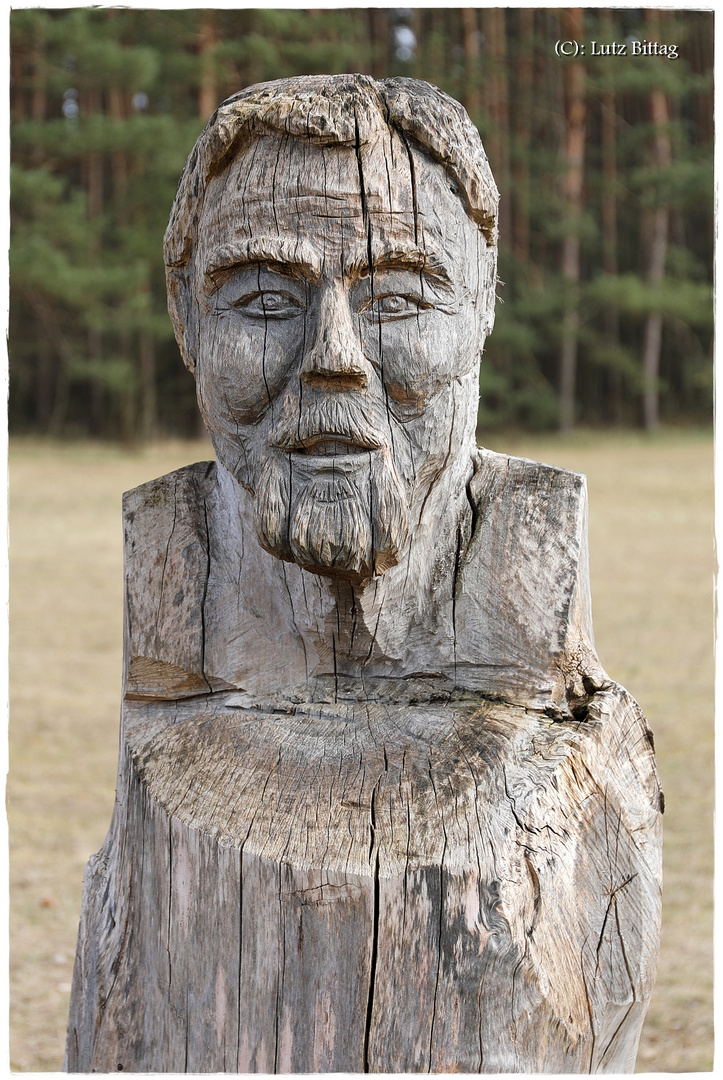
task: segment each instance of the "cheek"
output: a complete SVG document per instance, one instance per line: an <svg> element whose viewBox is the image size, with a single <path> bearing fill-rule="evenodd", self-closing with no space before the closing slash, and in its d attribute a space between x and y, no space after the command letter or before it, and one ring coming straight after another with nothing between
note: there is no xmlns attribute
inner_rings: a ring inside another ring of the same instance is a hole
<svg viewBox="0 0 723 1080"><path fill-rule="evenodd" d="M212 425L247 425L257 423L281 391L303 348L304 334L304 319L252 321L230 313L206 317L202 324L198 371L199 395L209 414Z"/></svg>
<svg viewBox="0 0 723 1080"><path fill-rule="evenodd" d="M427 312L415 318L392 321L375 326L372 333L368 335L368 355L372 355L382 374L391 410L398 420L403 421L423 415L432 402L458 377L467 374L476 361L480 350L476 337L474 314L450 315L440 312Z"/></svg>

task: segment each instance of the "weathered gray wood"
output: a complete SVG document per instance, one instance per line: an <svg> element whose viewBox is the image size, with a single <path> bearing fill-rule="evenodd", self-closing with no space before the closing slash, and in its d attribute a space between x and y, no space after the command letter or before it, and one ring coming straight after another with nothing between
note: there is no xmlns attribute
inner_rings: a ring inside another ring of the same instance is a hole
<svg viewBox="0 0 723 1080"><path fill-rule="evenodd" d="M367 678L429 674L431 642L434 672L460 686L558 712L566 709L566 680L574 684L574 658L584 653L587 679L606 679L589 644L592 634L587 576L585 480L580 475L475 448L468 462L470 476L461 526L469 535L465 558L456 559L457 530L438 532L435 555L442 562L432 593L422 593L407 563L390 569L374 583L373 596L361 596L362 612L355 621L351 614L352 591L345 583L311 579L299 566L279 561L254 543L253 499L219 464L200 463L146 484L126 495L127 696L173 698L234 687L254 695L306 693L311 682L334 669L328 624L329 613L341 610L333 636L338 671Z"/></svg>
<svg viewBox="0 0 723 1080"><path fill-rule="evenodd" d="M108 858L102 905L86 915L79 954L87 1015L72 1018L69 1068L195 1071L361 1071L365 1065L375 1071L588 1071L624 1071L632 1066L641 1016L654 979L659 915L658 789L646 726L632 700L615 685L594 695L586 721L555 721L520 707L459 699L402 707L366 703L250 716L227 694L172 703L128 702L125 713L130 799L118 805L107 848L97 858L95 874ZM129 835L134 847L112 863L107 855ZM72 1044L91 1031L93 1044L73 1057ZM88 947L107 940L100 956ZM100 883L87 889L99 899Z"/></svg>
<svg viewBox="0 0 723 1080"><path fill-rule="evenodd" d="M220 108L188 161L167 234L170 309L219 461L188 467L129 492L124 499L126 597L124 694L117 801L108 839L87 870L65 1063L69 1071L414 1072L630 1072L656 968L660 918L661 795L649 731L637 704L603 671L594 649L588 580L585 480L576 474L475 447L479 357L493 318L497 194L479 139L460 107L424 83L341 76L288 80L243 92Z"/></svg>

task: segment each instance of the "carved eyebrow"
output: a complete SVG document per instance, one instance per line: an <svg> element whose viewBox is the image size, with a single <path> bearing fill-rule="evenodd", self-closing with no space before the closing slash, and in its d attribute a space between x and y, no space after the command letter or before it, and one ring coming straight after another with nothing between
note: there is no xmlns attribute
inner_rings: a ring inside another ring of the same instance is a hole
<svg viewBox="0 0 723 1080"><path fill-rule="evenodd" d="M318 254L303 240L292 240L279 237L255 237L237 240L213 249L207 260L205 271L209 291L213 292L221 283L220 278L227 276L228 272L250 264L264 264L289 276L301 278L315 285L320 284L322 276ZM443 262L434 251L426 251L415 245L401 247L397 246L373 244L373 270L378 271L398 270L421 273L443 287L452 288L451 277ZM359 259L348 259L345 269L356 276L364 276L369 272L368 256L366 251Z"/></svg>
<svg viewBox="0 0 723 1080"><path fill-rule="evenodd" d="M288 275L302 278L316 285L321 281L321 275L318 260L309 246L302 241L293 241L282 238L268 238L258 237L238 240L215 248L211 251L206 264L205 273L211 287L220 283L214 280L229 271L237 269L249 264L265 264Z"/></svg>
<svg viewBox="0 0 723 1080"><path fill-rule="evenodd" d="M374 272L399 270L423 274L437 284L451 289L453 284L450 274L441 258L432 250L425 250L416 246L404 247L385 246L380 248L375 246L373 250ZM368 258L364 258L363 262L357 265L353 263L352 268L358 272L368 270Z"/></svg>

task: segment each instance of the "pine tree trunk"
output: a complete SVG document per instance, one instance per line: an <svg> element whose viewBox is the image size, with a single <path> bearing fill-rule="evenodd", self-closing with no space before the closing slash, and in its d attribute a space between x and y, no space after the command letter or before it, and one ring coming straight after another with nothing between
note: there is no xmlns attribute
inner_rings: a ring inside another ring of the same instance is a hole
<svg viewBox="0 0 723 1080"><path fill-rule="evenodd" d="M602 227L602 260L604 272L612 277L618 276L617 167L617 111L615 94L610 73L606 72L607 76L601 97L601 135L603 186L601 213ZM620 371L616 365L610 368L610 414L614 423L619 424L622 420L622 393ZM619 313L616 305L611 303L606 306L605 321L606 337L611 348L616 349L619 345ZM606 40L613 41L613 27L610 12L603 13Z"/></svg>
<svg viewBox="0 0 723 1080"><path fill-rule="evenodd" d="M643 389L643 417L646 430L655 430L659 424L659 374L663 318L660 310L650 312L646 320L642 359ZM653 212L647 278L650 285L659 287L664 278L668 244L669 206L663 202ZM669 124L670 119L667 97L661 89L653 89L650 98L651 119L655 128L653 158L656 167L662 170L670 166L672 155ZM659 31L658 12L646 11L646 20L651 36Z"/></svg>
<svg viewBox="0 0 723 1080"><path fill-rule="evenodd" d="M87 198L89 222L94 222L103 212L103 161L100 153L92 151L85 155L84 161L85 183ZM101 111L101 96L97 90L90 90L81 104L81 110L89 116L96 114ZM91 247L94 257L98 254L98 238L92 235L91 242Z"/></svg>
<svg viewBox="0 0 723 1080"><path fill-rule="evenodd" d="M370 8L368 13L369 23L369 32L371 51L371 62L372 74L374 78L384 78L388 76L390 59L389 24L389 14L387 9Z"/></svg>
<svg viewBox="0 0 723 1080"><path fill-rule="evenodd" d="M90 378L90 406L89 425L91 434L97 438L102 437L106 429L104 412L105 388L98 375L98 369L102 361L102 333L97 327L93 326L88 328L86 335L86 346L88 359L95 370L95 374Z"/></svg>
<svg viewBox="0 0 723 1080"><path fill-rule="evenodd" d="M69 371L73 356L72 350L58 323L56 313L41 293L34 289L24 290L24 297L42 326L46 336L46 341L51 344L59 359L56 370L55 393L47 428L48 434L56 436L62 434L67 412L69 393Z"/></svg>
<svg viewBox="0 0 723 1080"><path fill-rule="evenodd" d="M35 393L35 413L38 426L43 433L47 432L52 413L52 375L54 367L52 351L48 340L45 337L38 341L37 347Z"/></svg>
<svg viewBox="0 0 723 1080"><path fill-rule="evenodd" d="M112 154L111 160L112 170L113 192L116 203L115 218L118 224L125 226L129 223L128 202L128 184L129 174L128 155L123 151L117 151ZM128 111L123 92L117 87L109 90L109 114L114 122L121 125L128 115Z"/></svg>
<svg viewBox="0 0 723 1080"><path fill-rule="evenodd" d="M480 61L480 39L477 9L473 8L461 8L465 62L465 86L463 104L475 123L481 104Z"/></svg>
<svg viewBox="0 0 723 1080"><path fill-rule="evenodd" d="M31 54L32 80L31 117L34 122L39 125L46 121L47 100L44 43L37 40ZM43 161L43 148L39 141L34 147L31 157L32 163L37 166L41 165Z"/></svg>
<svg viewBox="0 0 723 1080"><path fill-rule="evenodd" d="M141 437L144 442L152 441L157 436L156 356L154 339L150 331L146 329L142 329L139 336L139 354L141 405Z"/></svg>
<svg viewBox="0 0 723 1080"><path fill-rule="evenodd" d="M560 431L565 434L572 430L575 418L576 380L579 318L578 298L580 274L580 252L579 221L582 208L584 165L586 108L585 89L585 65L579 60L570 60L565 66L565 110L566 126L564 156L565 168L563 187L564 211L566 231L562 243L561 269L563 278L568 287L568 298L563 320L560 360ZM584 12L580 8L567 10L564 14L566 36L571 40L582 41L584 32Z"/></svg>
<svg viewBox="0 0 723 1080"><path fill-rule="evenodd" d="M202 22L198 37L198 43L200 59L200 80L198 104L200 118L205 122L210 117L219 104L218 82L215 65L215 47L218 42L218 31L215 13L206 9L202 16Z"/></svg>
<svg viewBox="0 0 723 1080"><path fill-rule="evenodd" d="M507 72L506 27L505 8L484 8L483 13L483 23L486 42L486 87L485 102L491 124L485 142L490 163L502 196L500 200L499 219L499 233L503 244L508 240L510 219L509 200L504 193L509 191L510 166L509 161L509 96Z"/></svg>
<svg viewBox="0 0 723 1080"><path fill-rule="evenodd" d="M514 169L514 205L513 210L514 232L514 252L517 260L526 267L530 259L530 191L529 156L532 122L534 66L533 61L534 37L534 9L525 8L518 11L519 29L518 57L515 67L516 95L515 124L516 151Z"/></svg>
<svg viewBox="0 0 723 1080"><path fill-rule="evenodd" d="M10 51L11 93L10 99L11 105L11 117L13 121L23 123L27 118L26 97L24 83L24 70L28 55L20 46L13 46Z"/></svg>

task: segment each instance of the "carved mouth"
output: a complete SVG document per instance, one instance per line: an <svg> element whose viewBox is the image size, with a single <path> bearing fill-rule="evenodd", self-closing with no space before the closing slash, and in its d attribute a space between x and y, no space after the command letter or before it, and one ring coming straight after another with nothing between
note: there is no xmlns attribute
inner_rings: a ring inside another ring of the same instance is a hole
<svg viewBox="0 0 723 1080"><path fill-rule="evenodd" d="M332 436L326 434L314 438L294 447L295 452L306 455L327 457L365 455L379 447L354 442L342 437Z"/></svg>

